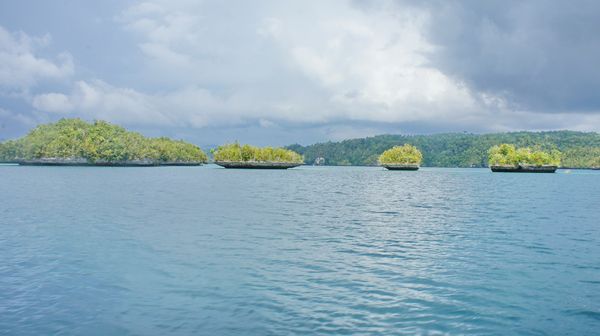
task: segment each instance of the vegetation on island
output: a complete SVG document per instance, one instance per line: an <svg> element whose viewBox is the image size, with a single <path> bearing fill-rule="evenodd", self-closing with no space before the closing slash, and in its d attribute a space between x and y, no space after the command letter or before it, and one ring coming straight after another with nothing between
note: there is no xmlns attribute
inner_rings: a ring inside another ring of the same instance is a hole
<svg viewBox="0 0 600 336"><path fill-rule="evenodd" d="M25 137L0 144L0 161L11 161L45 159L84 159L91 163L101 162L110 163L116 163L132 161L148 161L158 163L188 163L192 162L203 163L207 161L207 156L200 148L192 144L163 137L159 138L148 138L136 132L128 131L122 127L103 121L97 121L89 123L80 119L62 119L55 123L40 125L28 133Z"/></svg>
<svg viewBox="0 0 600 336"><path fill-rule="evenodd" d="M381 165L392 164L420 165L422 160L422 154L414 145L407 144L400 146L395 146L385 151L380 155L378 160Z"/></svg>
<svg viewBox="0 0 600 336"><path fill-rule="evenodd" d="M594 132L552 131L550 132L521 132L486 134L457 133L428 135L383 135L367 138L314 144L309 146L293 145L286 147L295 152L291 154L280 148L258 148L236 144L219 147L220 152L215 159L238 160L301 162L303 156L306 163L311 164L316 161L329 165L378 165L380 153L392 147L407 144L418 147L422 154L421 166L454 167L486 167L489 163L489 148L505 143L511 143L518 147L535 148L535 152L540 151L551 153L553 149L562 152L561 166L573 168L600 168L600 134ZM82 158L90 161L119 162L131 160L150 160L156 162L206 162L206 156L197 146L181 141L175 141L165 138L147 138L138 133L126 131L124 128L101 121L97 121L91 124L79 119L63 119L56 123L39 126L21 139L0 143L0 162L8 162L46 158Z"/></svg>
<svg viewBox="0 0 600 336"><path fill-rule="evenodd" d="M212 149L213 156L215 161L230 162L261 162L284 163L302 163L303 159L301 155L291 150L282 148L265 147L261 148L245 144L246 145L241 145L236 142L236 143L220 146L213 150Z"/></svg>
<svg viewBox="0 0 600 336"><path fill-rule="evenodd" d="M540 150L535 150L527 147L521 148L517 148L511 144L500 144L489 149L489 166L513 166L515 167L520 165L537 166L559 166L561 162L561 152L555 149L548 152Z"/></svg>
<svg viewBox="0 0 600 336"><path fill-rule="evenodd" d="M563 152L561 163L562 167L575 168L583 167L590 168L600 168L600 147L577 147L573 148L570 148Z"/></svg>
<svg viewBox="0 0 600 336"><path fill-rule="evenodd" d="M383 135L365 138L347 140L339 142L326 142L307 146L293 145L286 147L304 156L306 164L313 164L318 159L328 165L377 165L379 155L385 150L394 146L405 144L410 144L419 148L423 155L422 166L437 167L488 167L488 151L491 147L505 143L511 143L518 147L529 147L549 152L553 149L560 150L563 154L561 162L563 167L580 168L600 167L600 133L592 132L560 131L550 131L548 132L519 132L484 134L457 133L426 135Z"/></svg>

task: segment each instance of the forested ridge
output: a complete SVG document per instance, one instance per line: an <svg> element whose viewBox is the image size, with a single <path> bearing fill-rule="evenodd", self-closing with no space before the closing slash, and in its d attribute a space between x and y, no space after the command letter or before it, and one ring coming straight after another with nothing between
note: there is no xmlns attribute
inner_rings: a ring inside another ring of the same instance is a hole
<svg viewBox="0 0 600 336"><path fill-rule="evenodd" d="M307 146L302 146L297 144L286 147L303 155L306 163L311 165L319 157L325 158L325 165L376 165L380 154L391 147L406 144L415 145L423 154L422 166L447 167L486 167L488 163L488 151L491 147L504 143L509 143L519 147L528 147L548 151L555 149L562 151L562 167L600 167L600 133L592 132L562 131L546 131L544 132L518 132L483 134L459 133L451 133L428 135L382 135L371 137L333 142L319 143Z"/></svg>

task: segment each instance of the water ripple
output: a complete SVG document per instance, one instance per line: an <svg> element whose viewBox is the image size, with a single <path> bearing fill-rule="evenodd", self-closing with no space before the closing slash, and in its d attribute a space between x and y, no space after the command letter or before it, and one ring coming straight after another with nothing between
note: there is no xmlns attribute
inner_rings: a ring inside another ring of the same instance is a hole
<svg viewBox="0 0 600 336"><path fill-rule="evenodd" d="M600 228L597 224L600 173L540 175L493 174L479 169L424 169L416 173L389 172L378 168L301 167L290 171L230 171L209 165L204 167L176 167L149 169L44 168L0 166L0 334L38 335L43 334L81 335L210 334L227 335L340 334L518 334L533 335L554 334L593 335L600 329Z"/></svg>

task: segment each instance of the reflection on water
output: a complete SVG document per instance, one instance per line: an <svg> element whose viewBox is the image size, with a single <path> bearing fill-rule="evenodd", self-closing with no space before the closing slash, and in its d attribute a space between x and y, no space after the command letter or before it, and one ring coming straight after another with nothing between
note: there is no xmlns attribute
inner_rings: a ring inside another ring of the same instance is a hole
<svg viewBox="0 0 600 336"><path fill-rule="evenodd" d="M592 334L600 328L600 230L599 224L600 173L573 170L568 174L493 174L483 169L425 169L415 172L386 171L380 168L302 167L287 171L226 170L209 165L204 167L118 168L0 167L0 332L8 334L308 334L394 334L403 333L500 334Z"/></svg>

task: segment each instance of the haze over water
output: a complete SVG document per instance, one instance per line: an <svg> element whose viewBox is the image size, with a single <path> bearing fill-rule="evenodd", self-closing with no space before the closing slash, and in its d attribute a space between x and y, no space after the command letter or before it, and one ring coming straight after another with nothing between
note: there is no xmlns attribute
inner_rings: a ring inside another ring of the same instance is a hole
<svg viewBox="0 0 600 336"><path fill-rule="evenodd" d="M0 332L9 335L205 334L210 335L450 333L459 334L591 335L600 331L600 173L591 171L560 171L556 174L494 174L485 169L422 169L417 172L393 172L371 167L302 167L286 171L227 170L211 165L200 167L122 168L0 166Z"/></svg>

